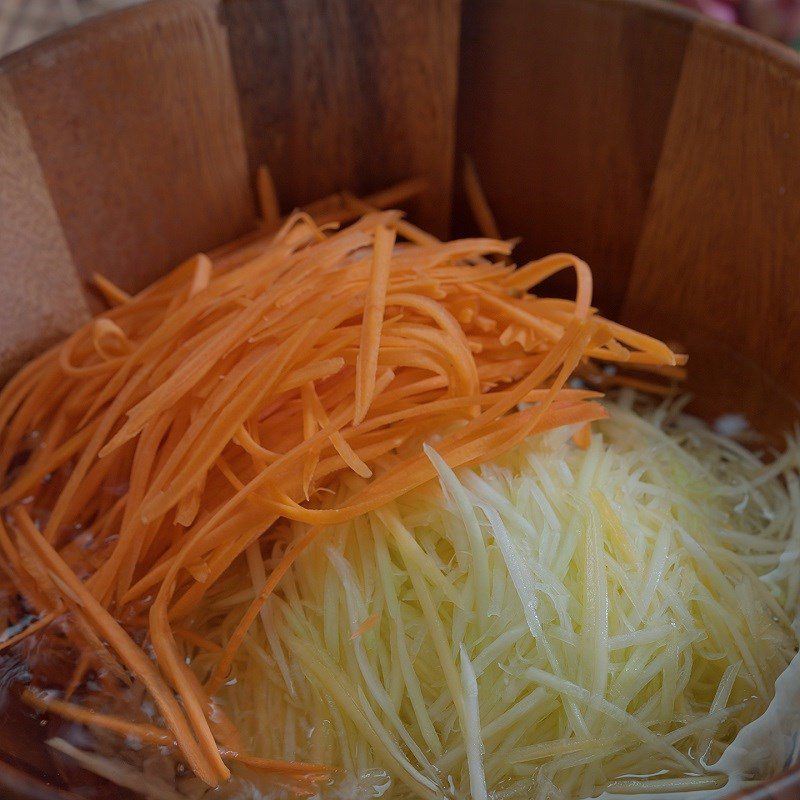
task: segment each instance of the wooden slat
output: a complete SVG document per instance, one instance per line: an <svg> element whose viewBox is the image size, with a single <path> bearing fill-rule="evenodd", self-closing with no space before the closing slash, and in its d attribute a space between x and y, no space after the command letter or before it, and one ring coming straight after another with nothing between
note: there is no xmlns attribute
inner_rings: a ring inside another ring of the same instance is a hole
<svg viewBox="0 0 800 800"><path fill-rule="evenodd" d="M689 46L624 310L626 320L662 335L680 338L690 352L690 370L699 398L716 411L747 412L764 425L781 427L798 415L786 393L800 395L800 314L800 60L775 46L704 24L697 27Z"/></svg>
<svg viewBox="0 0 800 800"><path fill-rule="evenodd" d="M68 248L24 123L8 79L0 73L0 287L0 381L45 346L63 337L88 317L88 311Z"/></svg>
<svg viewBox="0 0 800 800"><path fill-rule="evenodd" d="M680 13L665 13L663 8L604 0L492 0L466 0L464 9L461 66L458 149L472 156L503 235L524 237L517 256L524 259L562 250L575 252L590 263L597 277L596 299L605 313L615 314L624 292L666 126L692 18ZM549 287L564 292L574 286L570 278ZM462 203L460 231L468 230Z"/></svg>
<svg viewBox="0 0 800 800"><path fill-rule="evenodd" d="M426 175L433 186L414 210L415 219L435 232L445 233L448 222L455 107L459 12L457 0L223 0L221 11L229 32L232 58L239 90L251 168L266 162L274 176L284 211L344 187L365 194L411 176Z"/></svg>
<svg viewBox="0 0 800 800"><path fill-rule="evenodd" d="M209 3L166 0L136 7L95 20L7 57L1 65L11 82L75 262L83 277L97 269L128 289L139 289L192 252L219 244L249 229L255 214L225 36Z"/></svg>

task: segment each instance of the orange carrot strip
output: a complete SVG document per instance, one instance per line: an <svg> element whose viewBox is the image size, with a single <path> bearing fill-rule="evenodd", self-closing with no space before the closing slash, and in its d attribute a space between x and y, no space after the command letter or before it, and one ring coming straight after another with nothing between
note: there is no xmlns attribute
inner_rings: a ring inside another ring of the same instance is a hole
<svg viewBox="0 0 800 800"><path fill-rule="evenodd" d="M356 454L344 438L339 430L333 430L330 435L331 443L347 465L357 474L365 478L371 477L372 471ZM331 423L327 413L322 405L312 383L303 388L308 392L309 402L319 422L319 427L324 429L330 427Z"/></svg>
<svg viewBox="0 0 800 800"><path fill-rule="evenodd" d="M212 263L207 255L200 253L195 258L194 270L189 288L188 297L192 298L208 286L211 278L212 270Z"/></svg>
<svg viewBox="0 0 800 800"><path fill-rule="evenodd" d="M373 251L372 270L364 308L359 349L356 366L355 411L354 424L358 425L365 417L372 400L377 372L381 335L391 263L391 255L395 240L395 231L380 226L376 231Z"/></svg>
<svg viewBox="0 0 800 800"><path fill-rule="evenodd" d="M117 286L104 276L96 272L92 273L92 281L104 297L111 307L131 302L132 296Z"/></svg>
<svg viewBox="0 0 800 800"><path fill-rule="evenodd" d="M591 427L589 423L586 423L576 430L572 437L574 443L582 449L587 449L591 442Z"/></svg>
<svg viewBox="0 0 800 800"><path fill-rule="evenodd" d="M353 632L350 637L351 641L356 639L363 635L373 628L377 623L379 619L379 614L376 612L367 617Z"/></svg>
<svg viewBox="0 0 800 800"><path fill-rule="evenodd" d="M87 617L129 668L138 675L147 687L165 719L175 733L180 747L196 774L211 785L229 777L229 772L214 750L214 758L196 741L187 724L182 710L159 674L154 664L132 640L119 624L93 597L64 562L43 535L37 530L24 508L15 506L14 517L21 532L43 561L74 595Z"/></svg>
<svg viewBox="0 0 800 800"><path fill-rule="evenodd" d="M464 156L463 177L463 183L466 196L471 212L481 234L489 238L500 239L499 229L484 192L473 160L468 156Z"/></svg>
<svg viewBox="0 0 800 800"><path fill-rule="evenodd" d="M343 522L385 503L435 477L419 443L441 433L436 448L450 466L476 464L500 455L530 434L565 425L576 425L576 442L586 444L589 422L604 416L593 392L566 388L573 374L608 384L599 362L630 366L637 374L617 377L657 393L663 390L648 377L679 381L685 358L654 339L599 317L591 304L591 272L579 258L559 253L516 270L496 260L510 255L513 242L499 241L477 179L468 190L487 237L442 242L404 220L398 211L378 211L424 191L426 183L416 178L361 200L343 192L281 220L263 169L259 186L265 222L260 229L208 254L194 256L133 297L100 278L97 283L114 307L24 368L0 393L0 518L12 527L0 530L0 587L9 598L21 593L28 606L48 613L0 647L9 647L64 615L65 624L43 642L82 651L92 642L121 680L139 679L155 698L167 725L198 776L212 785L225 777L230 752L245 763L293 776L293 788L304 792L319 773L310 765L263 761L239 754L235 729L216 712L175 637L210 652L217 647L194 630L195 611L237 558L256 549L264 536L291 544L221 652L210 680L212 690L229 669L251 621L309 539L292 539L291 519L318 527ZM575 300L534 297L523 292L567 266L578 274ZM332 493L345 499L323 508L316 498ZM158 657L154 662L134 641L149 641ZM82 657L68 689L78 684L86 657ZM364 215L340 231L338 223Z"/></svg>
<svg viewBox="0 0 800 800"><path fill-rule="evenodd" d="M221 646L194 631L184 627L176 627L174 630L177 636L191 644L196 646L201 649L211 653L217 653L222 651Z"/></svg>
<svg viewBox="0 0 800 800"><path fill-rule="evenodd" d="M269 230L277 226L280 220L280 212L278 199L273 180L270 172L266 165L260 165L257 170L256 181L257 191L261 215L265 228Z"/></svg>
<svg viewBox="0 0 800 800"><path fill-rule="evenodd" d="M36 620L29 625L22 631L0 643L0 652L17 644L29 636L45 628L55 620L63 611L63 609L50 612Z"/></svg>
<svg viewBox="0 0 800 800"><path fill-rule="evenodd" d="M234 631L219 660L206 686L209 695L215 694L227 676L235 654L248 630L259 614L263 605L291 566L316 538L319 533L319 529L312 529L301 539L294 543L293 547L285 553L281 561L271 572L264 586L250 605Z"/></svg>
<svg viewBox="0 0 800 800"><path fill-rule="evenodd" d="M526 290L565 268L570 267L575 269L578 281L578 290L576 296L575 315L579 317L585 317L589 312L592 290L592 277L588 265L582 260L571 254L559 253L540 259L516 270L504 281L505 287Z"/></svg>
<svg viewBox="0 0 800 800"><path fill-rule="evenodd" d="M176 744L173 736L168 732L154 725L143 723L134 723L124 719L105 714L48 696L41 692L31 689L25 689L22 694L23 701L37 710L44 712L51 712L70 720L91 727L96 727L113 732L125 737L131 736L145 743L172 747Z"/></svg>
<svg viewBox="0 0 800 800"><path fill-rule="evenodd" d="M174 737L167 730L148 723L134 723L122 718L88 709L75 704L49 697L43 693L32 689L25 689L22 694L23 701L38 711L52 713L74 722L90 727L99 728L124 737L130 737L143 743L171 748L177 746ZM226 760L233 760L264 771L290 775L298 773L317 775L321 778L332 772L331 768L320 764L293 762L261 758L226 748L220 746L219 751L222 758Z"/></svg>

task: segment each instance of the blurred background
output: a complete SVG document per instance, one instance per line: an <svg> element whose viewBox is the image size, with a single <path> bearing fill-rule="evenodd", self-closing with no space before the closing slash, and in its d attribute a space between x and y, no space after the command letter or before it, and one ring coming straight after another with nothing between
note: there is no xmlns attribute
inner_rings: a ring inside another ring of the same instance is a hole
<svg viewBox="0 0 800 800"><path fill-rule="evenodd" d="M42 36L96 14L133 3L140 0L0 0L0 55L19 48ZM672 0L721 21L744 25L800 50L800 0Z"/></svg>
<svg viewBox="0 0 800 800"><path fill-rule="evenodd" d="M132 0L0 0L0 55L10 52L59 29L76 23L91 16L124 6L133 4Z"/></svg>
<svg viewBox="0 0 800 800"><path fill-rule="evenodd" d="M724 22L738 23L781 41L800 51L800 0L680 0L681 4Z"/></svg>

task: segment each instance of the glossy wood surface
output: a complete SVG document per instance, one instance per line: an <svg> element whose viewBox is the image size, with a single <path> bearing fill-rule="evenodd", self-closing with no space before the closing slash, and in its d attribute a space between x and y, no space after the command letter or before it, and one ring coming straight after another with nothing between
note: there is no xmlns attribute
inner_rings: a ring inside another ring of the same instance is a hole
<svg viewBox="0 0 800 800"><path fill-rule="evenodd" d="M689 352L696 356L693 374L698 396L716 400L719 411L746 411L776 428L785 425L786 402L767 386L771 381L800 398L800 250L800 74L796 57L741 36L738 40L712 26L697 27L687 48L654 185L622 311L624 319L667 337L679 335Z"/></svg>
<svg viewBox="0 0 800 800"><path fill-rule="evenodd" d="M417 174L429 178L430 186L413 209L420 224L442 236L448 233L454 130L459 22L459 0L230 0L221 4L221 17L227 29L240 100L241 116L251 168L269 164L285 211L344 188L364 195Z"/></svg>
<svg viewBox="0 0 800 800"><path fill-rule="evenodd" d="M693 19L679 14L666 14L652 6L614 2L564 2L560 0L494 0L466 0L461 55L458 148L472 156L503 235L523 237L517 257L527 259L561 251L574 251L590 263L596 277L595 300L606 314L616 315L624 296L667 126ZM555 286L563 291L570 287L563 280Z"/></svg>
<svg viewBox="0 0 800 800"><path fill-rule="evenodd" d="M209 10L196 3L176 0L137 7L96 20L8 57L3 65L79 274L84 278L98 270L131 291L146 285L167 267L197 251L243 233L251 227L255 218L238 107L224 30Z"/></svg>

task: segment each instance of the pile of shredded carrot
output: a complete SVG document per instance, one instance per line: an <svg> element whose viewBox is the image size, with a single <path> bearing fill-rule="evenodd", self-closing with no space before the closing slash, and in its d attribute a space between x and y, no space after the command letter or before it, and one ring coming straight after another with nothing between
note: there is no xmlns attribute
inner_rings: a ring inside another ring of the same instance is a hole
<svg viewBox="0 0 800 800"><path fill-rule="evenodd" d="M80 654L63 701L28 691L28 702L74 720L159 744L172 743L197 776L212 786L228 778L230 761L241 761L305 790L329 774L323 765L265 761L241 754L236 729L212 702L250 625L281 577L322 527L379 507L436 476L420 444L430 440L450 467L480 463L504 453L531 434L567 424L587 424L604 416L595 392L568 384L575 375L596 376L607 361L672 376L683 360L662 343L598 316L591 305L592 281L588 265L572 255L555 254L515 269L509 262L512 244L492 237L443 242L408 223L400 212L378 210L401 202L421 187L413 180L364 201L341 194L280 219L267 172L259 177L264 222L258 232L207 255L198 254L134 297L98 276L96 284L112 307L24 368L0 394L0 541L5 598L4 625L20 629L0 644L4 649L39 631ZM186 663L187 648L212 646L191 630L193 609L238 557L290 532L281 518L311 524L310 533L291 543L222 652L204 686ZM164 727L138 725L67 701L90 671L102 671L111 687L143 683L157 708ZM562 268L578 275L575 301L539 297L529 291ZM357 475L344 506L330 506L331 491Z"/></svg>

